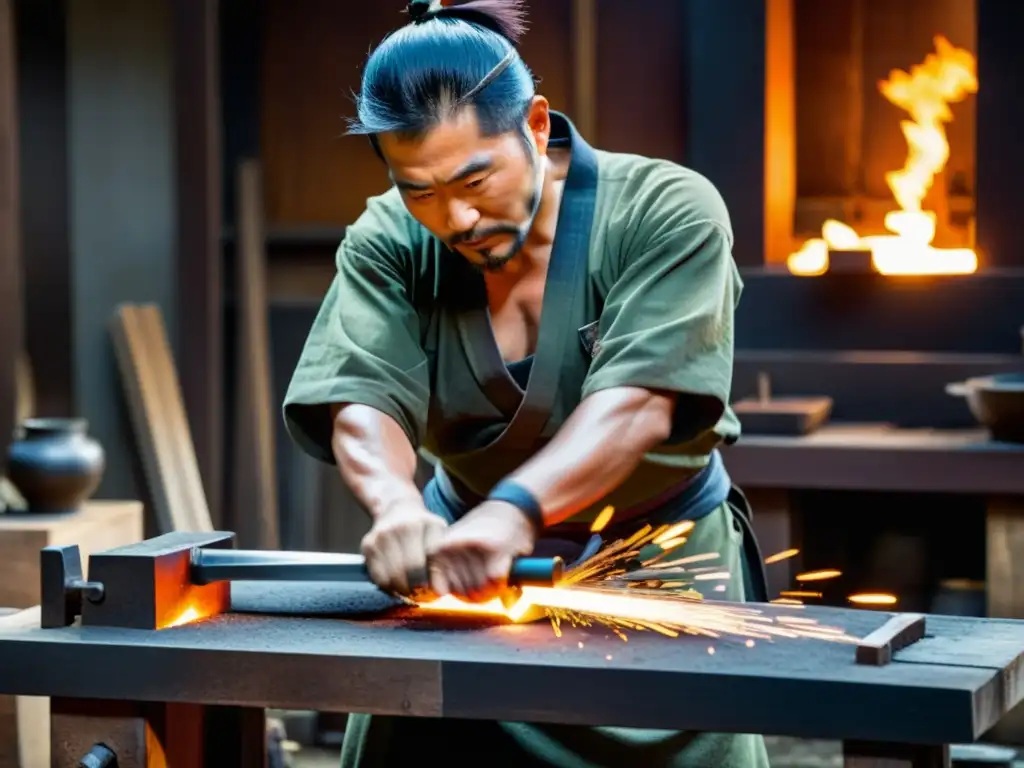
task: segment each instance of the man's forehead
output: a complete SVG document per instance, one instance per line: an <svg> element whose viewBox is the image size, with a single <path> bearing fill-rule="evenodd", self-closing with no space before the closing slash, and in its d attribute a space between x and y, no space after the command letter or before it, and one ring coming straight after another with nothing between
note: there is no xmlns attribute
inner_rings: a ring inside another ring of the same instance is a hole
<svg viewBox="0 0 1024 768"><path fill-rule="evenodd" d="M494 152L476 151L465 157L454 158L433 164L429 163L407 164L389 162L389 172L392 182L401 188L408 189L425 189L435 185L447 185L462 181L474 175L491 169L494 165Z"/></svg>

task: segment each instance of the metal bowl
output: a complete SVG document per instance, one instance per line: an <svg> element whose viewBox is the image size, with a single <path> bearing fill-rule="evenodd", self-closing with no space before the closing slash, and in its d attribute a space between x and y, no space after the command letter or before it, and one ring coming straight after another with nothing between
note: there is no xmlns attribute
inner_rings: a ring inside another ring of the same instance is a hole
<svg viewBox="0 0 1024 768"><path fill-rule="evenodd" d="M947 385L946 392L951 395L965 398L970 411L979 424L987 428L994 440L1018 443L1024 443L1024 372L1020 373L1005 373L973 378Z"/></svg>

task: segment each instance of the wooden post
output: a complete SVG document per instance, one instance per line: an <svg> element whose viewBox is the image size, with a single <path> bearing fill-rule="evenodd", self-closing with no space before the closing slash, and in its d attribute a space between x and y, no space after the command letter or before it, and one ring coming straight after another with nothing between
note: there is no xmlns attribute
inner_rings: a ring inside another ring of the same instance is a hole
<svg viewBox="0 0 1024 768"><path fill-rule="evenodd" d="M219 0L179 0L170 4L173 10L173 40L175 120L177 159L177 274L182 311L178 312L178 367L186 410L211 518L216 526L223 526L222 504L223 466L223 379L222 212L221 117L219 83Z"/></svg>
<svg viewBox="0 0 1024 768"><path fill-rule="evenodd" d="M737 234L734 255L739 266L752 267L786 260L792 240L792 220L795 203L795 108L793 0L732 0L728 3L686 0L685 45L686 49L687 165L707 176L724 196Z"/></svg>
<svg viewBox="0 0 1024 768"><path fill-rule="evenodd" d="M581 134L589 143L597 142L597 35L597 15L596 0L573 0L573 51L574 55L573 80L573 120Z"/></svg>
<svg viewBox="0 0 1024 768"><path fill-rule="evenodd" d="M5 461L3 451L10 439L14 427L16 392L16 362L23 346L22 321L22 295L20 269L20 230L17 87L16 64L16 39L13 0L0 0L0 471Z"/></svg>
<svg viewBox="0 0 1024 768"><path fill-rule="evenodd" d="M1024 30L1024 4L1001 2L997 0L977 0L977 61L979 88L976 98L976 241L982 267L1024 267L1024 258L1019 249L1019 219L1024 197L1019 180L1024 174L1024 147L1019 140L1018 127L1024 119L1024 106L1018 96L1016 74L1019 64L1021 35Z"/></svg>
<svg viewBox="0 0 1024 768"><path fill-rule="evenodd" d="M23 301L25 345L33 374L34 416L63 417L75 415L73 360L74 346L69 216L68 95L68 49L65 0L38 0L18 3L19 85L23 96L20 100L20 144Z"/></svg>

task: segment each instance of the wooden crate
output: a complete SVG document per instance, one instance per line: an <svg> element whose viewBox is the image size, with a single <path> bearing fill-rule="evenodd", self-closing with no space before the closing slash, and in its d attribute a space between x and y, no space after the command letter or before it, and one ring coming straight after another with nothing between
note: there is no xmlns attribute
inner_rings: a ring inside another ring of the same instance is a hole
<svg viewBox="0 0 1024 768"><path fill-rule="evenodd" d="M10 609L24 609L40 604L39 552L45 546L63 544L79 544L85 566L89 554L140 541L143 537L143 504L133 501L96 501L87 503L79 514L62 516L0 515L0 615L0 621L21 621L24 615ZM50 764L49 726L49 698L0 695L0 768L47 768Z"/></svg>
<svg viewBox="0 0 1024 768"><path fill-rule="evenodd" d="M45 546L65 544L79 544L84 566L90 553L141 541L143 537L143 504L135 501L94 501L87 503L81 512L73 515L0 515L0 607L27 608L40 603L40 550Z"/></svg>

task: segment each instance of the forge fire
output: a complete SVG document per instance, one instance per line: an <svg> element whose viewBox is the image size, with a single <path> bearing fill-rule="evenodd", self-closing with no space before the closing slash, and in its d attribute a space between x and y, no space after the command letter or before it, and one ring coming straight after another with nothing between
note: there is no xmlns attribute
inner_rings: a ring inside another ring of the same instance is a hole
<svg viewBox="0 0 1024 768"><path fill-rule="evenodd" d="M954 119L950 104L961 101L978 90L975 58L970 52L952 45L945 37L937 36L934 41L936 50L908 72L896 69L879 86L880 93L890 102L906 111L910 117L900 123L909 148L903 168L886 173L886 181L899 208L886 213L884 225L891 234L862 236L848 224L831 218L824 223L821 237L808 240L786 261L790 273L807 276L819 275L829 271L829 251L869 251L873 268L881 274L968 274L977 271L977 255L972 248L937 248L932 245L936 232L936 213L923 209L923 202L936 177L946 165L950 149L944 125Z"/></svg>

